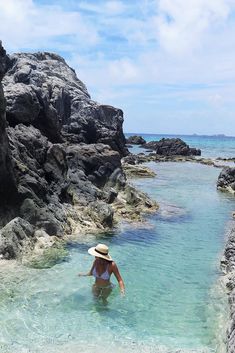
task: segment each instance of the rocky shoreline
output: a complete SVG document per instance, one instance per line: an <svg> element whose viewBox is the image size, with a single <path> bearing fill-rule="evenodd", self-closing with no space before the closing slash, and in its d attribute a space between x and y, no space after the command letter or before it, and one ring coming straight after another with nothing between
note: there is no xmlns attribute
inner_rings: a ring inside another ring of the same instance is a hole
<svg viewBox="0 0 235 353"><path fill-rule="evenodd" d="M228 299L230 310L229 326L227 332L227 341L226 339L227 347L227 353L235 353L235 220L233 220L226 244L224 253L223 257L221 261L221 268L225 275L225 279L226 287L228 295ZM225 192L229 192L234 195L235 193L235 168L225 167L221 172L218 178L217 186L218 190ZM232 217L235 218L235 212Z"/></svg>
<svg viewBox="0 0 235 353"><path fill-rule="evenodd" d="M131 153L125 157L123 157L122 161L123 165L129 165L136 166L144 163L153 162L159 163L162 162L187 162L198 163L219 168L226 168L228 167L227 163L234 163L235 159L233 158L227 158L229 159L223 158L223 159L219 157L214 159L201 157L196 157L192 155L185 156L181 155L159 155L155 153L151 152L147 153L149 154L141 153L135 154L131 154Z"/></svg>
<svg viewBox="0 0 235 353"><path fill-rule="evenodd" d="M224 255L221 261L221 267L225 275L226 290L227 290L229 306L230 310L229 324L227 330L227 336L226 343L227 353L235 353L235 222L233 222L233 226L230 231L227 242L225 248Z"/></svg>
<svg viewBox="0 0 235 353"><path fill-rule="evenodd" d="M223 162L230 162L235 160L213 160L200 157L200 150L192 149L179 139L164 139L157 142L147 143L137 135L126 141L122 128L123 120L123 112L119 109L92 101L86 87L77 77L75 73L60 56L51 53L19 54L8 56L0 43L0 195L1 199L0 210L0 259L16 259L22 261L33 261L34 257L48 255L47 251L55 249L55 257L64 255L63 242L77 234L84 234L90 232L105 232L123 220L134 222L141 222L144 213L157 211L158 205L145 194L135 189L128 180L134 177L155 177L154 173L142 163L151 162L195 162L222 168L226 166ZM235 226L228 239L222 264L228 280L227 284L231 314L231 323L228 332L228 353L235 353ZM224 168L220 174L217 186L219 190L235 193L235 168ZM150 153L130 154L125 143L141 144L144 149L151 149Z"/></svg>

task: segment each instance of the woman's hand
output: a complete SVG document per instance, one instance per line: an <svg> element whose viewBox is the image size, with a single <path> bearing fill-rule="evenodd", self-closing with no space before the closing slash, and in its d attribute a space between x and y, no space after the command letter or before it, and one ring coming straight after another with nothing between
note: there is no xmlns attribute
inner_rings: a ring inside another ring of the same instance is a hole
<svg viewBox="0 0 235 353"><path fill-rule="evenodd" d="M123 298L125 295L125 289L123 287L121 290L120 288L120 293Z"/></svg>

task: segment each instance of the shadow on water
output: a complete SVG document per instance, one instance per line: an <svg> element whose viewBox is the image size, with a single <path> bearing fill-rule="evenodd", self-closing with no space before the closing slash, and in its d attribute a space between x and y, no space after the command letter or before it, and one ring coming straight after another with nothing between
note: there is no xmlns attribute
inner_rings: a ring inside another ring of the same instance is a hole
<svg viewBox="0 0 235 353"><path fill-rule="evenodd" d="M180 223L188 222L192 221L193 218L191 212L185 208L172 204L164 202L162 202L158 205L160 206L158 212L157 212L151 216L151 220L156 222L157 221L169 222Z"/></svg>
<svg viewBox="0 0 235 353"><path fill-rule="evenodd" d="M119 230L108 230L110 231L102 232L97 234L93 234L89 242L86 237L85 241L84 239L77 239L67 242L66 246L67 250L76 249L78 253L82 253L82 254L86 253L89 247L94 246L95 246L96 243L103 243L101 242L109 243L112 238L113 240L113 237L116 237L119 232Z"/></svg>
<svg viewBox="0 0 235 353"><path fill-rule="evenodd" d="M176 214L169 214L168 212L162 211L157 214L153 216L152 215L152 220L157 221L161 221L165 223L178 223L180 224L185 223L189 223L193 218L191 214L190 213Z"/></svg>
<svg viewBox="0 0 235 353"><path fill-rule="evenodd" d="M135 243L136 246L144 244L147 247L151 246L156 243L160 242L159 234L157 230L157 223L161 222L164 223L179 223L179 224L192 222L193 215L185 209L181 207L171 204L162 202L159 209L155 214L149 215L145 217L146 227L144 223L139 225L134 223L129 225L123 229L114 229L106 232L102 232L98 234L94 235L87 242L87 238L85 241L80 239L72 241L67 244L67 250L76 250L76 252L83 254L87 252L88 248L95 245L97 243L112 243L112 245L122 245L126 243Z"/></svg>
<svg viewBox="0 0 235 353"><path fill-rule="evenodd" d="M68 250L75 250L79 253L85 254L89 248L99 242L103 242L107 244L112 243L112 245L121 245L127 243L135 243L137 247L139 243L141 245L144 243L147 247L156 242L158 242L157 235L155 229L155 224L150 228L152 229L140 227L140 228L135 227L131 228L129 227L122 232L107 233L107 235L102 234L102 236L96 236L93 241L89 244L90 243L85 243L80 240L74 241L67 244Z"/></svg>

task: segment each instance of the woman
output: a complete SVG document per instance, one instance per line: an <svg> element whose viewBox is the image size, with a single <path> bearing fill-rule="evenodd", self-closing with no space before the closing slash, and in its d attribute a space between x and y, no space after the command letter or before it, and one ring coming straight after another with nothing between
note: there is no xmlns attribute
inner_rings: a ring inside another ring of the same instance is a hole
<svg viewBox="0 0 235 353"><path fill-rule="evenodd" d="M125 288L123 280L120 274L117 266L110 256L108 252L108 247L104 244L99 244L95 247L91 247L88 251L89 255L96 256L90 271L85 274L80 273L79 276L95 276L95 282L92 288L93 293L96 298L101 298L105 303L107 298L110 294L114 285L110 282L110 278L113 272L118 282L121 294L124 295L125 293Z"/></svg>

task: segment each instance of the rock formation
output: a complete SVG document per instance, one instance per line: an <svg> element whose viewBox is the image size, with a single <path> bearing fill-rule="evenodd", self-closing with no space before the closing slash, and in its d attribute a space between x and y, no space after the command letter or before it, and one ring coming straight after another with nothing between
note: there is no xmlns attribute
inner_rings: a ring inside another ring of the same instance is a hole
<svg viewBox="0 0 235 353"><path fill-rule="evenodd" d="M121 110L107 105L101 105L91 100L85 86L77 77L75 73L60 56L48 53L24 54L15 54L8 57L3 49L0 45L0 73L5 95L4 100L2 87L0 87L0 190L1 198L0 217L1 221L0 238L0 256L7 259L21 256L25 249L33 249L38 238L40 244L52 244L48 239L62 237L67 234L111 228L121 215L138 220L142 211L157 209L156 203L150 201L146 195L136 191L127 184L120 158L128 154L125 138L122 130L123 114Z"/></svg>
<svg viewBox="0 0 235 353"><path fill-rule="evenodd" d="M194 148L190 148L184 141L179 138L164 138L159 141L153 141L146 143L141 147L143 147L147 149L156 151L156 154L168 156L177 155L187 156L194 155L201 155L201 151L198 149Z"/></svg>
<svg viewBox="0 0 235 353"><path fill-rule="evenodd" d="M235 168L227 167L225 167L221 172L218 178L217 184L217 188L223 191L227 191L233 193L234 195L235 191Z"/></svg>
<svg viewBox="0 0 235 353"><path fill-rule="evenodd" d="M130 163L123 163L122 166L124 170L127 177L130 178L148 178L155 177L156 175L156 173L149 168L145 166L129 164Z"/></svg>
<svg viewBox="0 0 235 353"><path fill-rule="evenodd" d="M142 136L134 135L132 136L131 136L126 139L126 143L128 144L132 144L141 145L145 144L146 142Z"/></svg>
<svg viewBox="0 0 235 353"><path fill-rule="evenodd" d="M0 201L0 214L4 212L5 217L3 221L12 219L12 203L17 203L17 192L16 183L14 175L11 157L10 155L9 144L6 131L6 116L5 112L6 102L4 98L3 91L1 83L3 76L7 69L8 62L8 58L5 51L2 46L0 41ZM2 219L0 223L1 224Z"/></svg>
<svg viewBox="0 0 235 353"><path fill-rule="evenodd" d="M22 53L12 55L8 60L7 71L3 79L3 83L6 101L6 114L9 125L13 127L20 123L27 125L31 124L42 132L47 137L50 142L55 143L67 142L74 143L102 143L110 145L112 149L117 151L122 155L128 154L125 145L125 138L122 131L123 117L123 112L119 109L105 105L101 105L91 100L86 87L77 77L75 72L66 63L63 58L57 55L49 53L44 53L26 54Z"/></svg>

